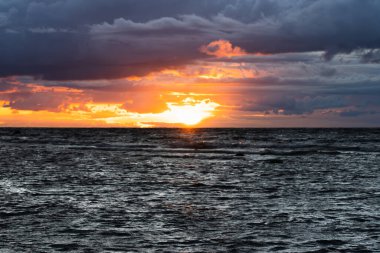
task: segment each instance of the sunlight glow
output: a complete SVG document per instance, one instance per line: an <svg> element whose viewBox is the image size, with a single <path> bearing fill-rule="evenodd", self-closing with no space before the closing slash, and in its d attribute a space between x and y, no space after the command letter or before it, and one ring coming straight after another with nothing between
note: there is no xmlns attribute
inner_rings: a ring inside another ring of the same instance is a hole
<svg viewBox="0 0 380 253"><path fill-rule="evenodd" d="M174 123L181 123L190 126L198 124L203 120L212 116L213 116L213 111L220 105L209 100L197 101L190 98L186 98L181 105L168 103L169 111L165 112L164 115L170 121Z"/></svg>
<svg viewBox="0 0 380 253"><path fill-rule="evenodd" d="M192 97L189 97L175 102L166 102L168 110L160 113L142 113L132 112L125 109L122 104L108 104L94 103L78 104L74 103L67 106L63 110L58 112L40 111L16 110L6 107L9 101L0 101L4 105L0 107L1 124L4 125L10 124L16 126L27 126L32 123L36 126L80 126L82 123L87 126L99 126L103 127L108 126L139 127L143 128L161 126L194 126L199 124L206 119L215 116L216 109L221 105L208 99L199 100Z"/></svg>
<svg viewBox="0 0 380 253"><path fill-rule="evenodd" d="M97 119L112 125L117 124L124 125L129 124L133 124L138 127L150 127L159 126L163 124L179 124L189 126L194 126L200 123L204 120L213 116L214 116L215 111L220 105L208 99L200 100L196 100L193 98L187 98L179 102L168 102L167 105L169 109L161 113L151 113L141 114L128 112L122 109L118 111L116 115Z"/></svg>

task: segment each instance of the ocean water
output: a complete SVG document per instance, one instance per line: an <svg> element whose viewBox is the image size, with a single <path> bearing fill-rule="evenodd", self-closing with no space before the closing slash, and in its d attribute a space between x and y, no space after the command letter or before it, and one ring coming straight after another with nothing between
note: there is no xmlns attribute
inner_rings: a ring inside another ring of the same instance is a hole
<svg viewBox="0 0 380 253"><path fill-rule="evenodd" d="M0 252L380 252L380 129L12 129L0 128Z"/></svg>

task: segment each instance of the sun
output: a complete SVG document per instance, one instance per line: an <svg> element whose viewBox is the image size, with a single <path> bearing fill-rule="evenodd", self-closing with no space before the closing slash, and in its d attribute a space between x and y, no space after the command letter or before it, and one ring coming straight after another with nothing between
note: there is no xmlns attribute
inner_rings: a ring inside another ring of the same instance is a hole
<svg viewBox="0 0 380 253"><path fill-rule="evenodd" d="M175 107L172 107L170 113L173 121L176 122L191 126L200 123L203 119L208 117L211 116L209 112L195 109L194 107L190 106L179 106Z"/></svg>
<svg viewBox="0 0 380 253"><path fill-rule="evenodd" d="M218 106L219 108L219 104L206 99L207 100L198 101L191 98L184 99L181 104L168 103L169 110L165 113L168 121L175 123L180 123L189 126L193 126L199 124L203 120L213 116L213 113Z"/></svg>
<svg viewBox="0 0 380 253"><path fill-rule="evenodd" d="M199 100L189 97L176 102L166 102L167 110L160 113L142 113L130 112L123 108L121 104L115 104L111 105L103 104L86 104L92 114L98 116L97 120L102 121L109 125L126 125L136 127L154 127L161 124L180 125L191 127L199 124L204 120L209 118L215 116L218 107L221 105L208 99ZM80 112L82 116L85 116L85 112Z"/></svg>

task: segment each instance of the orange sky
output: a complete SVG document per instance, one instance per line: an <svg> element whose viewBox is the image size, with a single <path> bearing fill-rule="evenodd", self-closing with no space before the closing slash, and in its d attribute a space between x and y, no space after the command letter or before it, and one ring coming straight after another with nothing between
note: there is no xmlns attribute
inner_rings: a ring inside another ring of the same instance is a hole
<svg viewBox="0 0 380 253"><path fill-rule="evenodd" d="M272 55L264 54L248 54L243 48L232 45L229 41L217 40L200 47L198 51L210 57L184 66L168 68L140 76L131 76L119 79L112 79L75 81L46 81L26 76L2 78L0 81L11 88L0 90L0 126L23 127L295 127L300 125L313 127L320 126L325 127L340 126L341 122L336 115L352 112L350 107L344 107L335 101L327 100L323 97L304 95L299 99L291 97L303 91L292 84L306 79L295 79L289 83L281 81L282 77L300 75L299 66L292 64L286 67L265 63ZM360 126L360 122L348 117L344 124L348 123L353 126ZM258 64L250 63L251 59L263 62L260 69ZM314 103L328 103L326 107ZM315 109L307 109L311 104Z"/></svg>
<svg viewBox="0 0 380 253"><path fill-rule="evenodd" d="M229 77L233 78L254 77L252 70L242 68L240 64L210 63L198 63L186 67L167 69L139 77L128 77L124 79L96 81L83 81L79 87L72 88L61 86L48 87L43 81L37 80L21 83L15 78L7 78L16 88L0 93L10 99L0 101L0 126L68 127L190 127L217 126L219 121L227 117L229 112L234 106L228 107L228 91L222 92L215 83L208 85L207 80L217 80ZM231 43L221 40L210 43L200 49L203 53L219 57L230 57L241 56L246 53L240 47L233 47ZM22 108L17 108L16 103L20 102L17 96L21 96L21 102L28 103ZM114 91L108 87L114 82L117 86ZM22 97L22 89L27 90L28 96ZM99 89L86 89L86 85L98 87ZM105 90L100 89L105 81ZM124 91L123 86L130 86ZM208 51L213 47L213 51Z"/></svg>

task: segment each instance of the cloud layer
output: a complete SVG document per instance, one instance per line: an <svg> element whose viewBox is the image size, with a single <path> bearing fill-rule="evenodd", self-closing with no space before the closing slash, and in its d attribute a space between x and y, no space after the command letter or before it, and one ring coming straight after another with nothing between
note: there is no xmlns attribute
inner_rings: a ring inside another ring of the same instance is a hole
<svg viewBox="0 0 380 253"><path fill-rule="evenodd" d="M144 1L128 0L93 1L77 0L22 0L10 0L0 2L0 76L29 75L52 80L65 80L118 78L136 75L142 75L165 68L183 65L206 57L198 51L201 46L220 39L227 40L251 53L267 53L325 51L325 58L330 59L337 53L345 53L360 49L373 49L380 48L380 29L379 22L380 2L375 0L335 0L299 1L280 0L217 0L194 1L186 0L148 0ZM365 58L367 60L377 54L372 53Z"/></svg>
<svg viewBox="0 0 380 253"><path fill-rule="evenodd" d="M355 120L369 126L380 126L380 76L379 72L380 54L380 1L368 0L165 0L0 0L0 100L3 110L66 113L72 111L91 112L91 108L114 108L130 115L163 113L168 110L171 104L179 104L187 98L217 103L225 115L223 124L235 121L237 125L262 117L291 121L295 118L310 119L309 124L324 122L325 127L334 118L335 126L356 125Z"/></svg>

